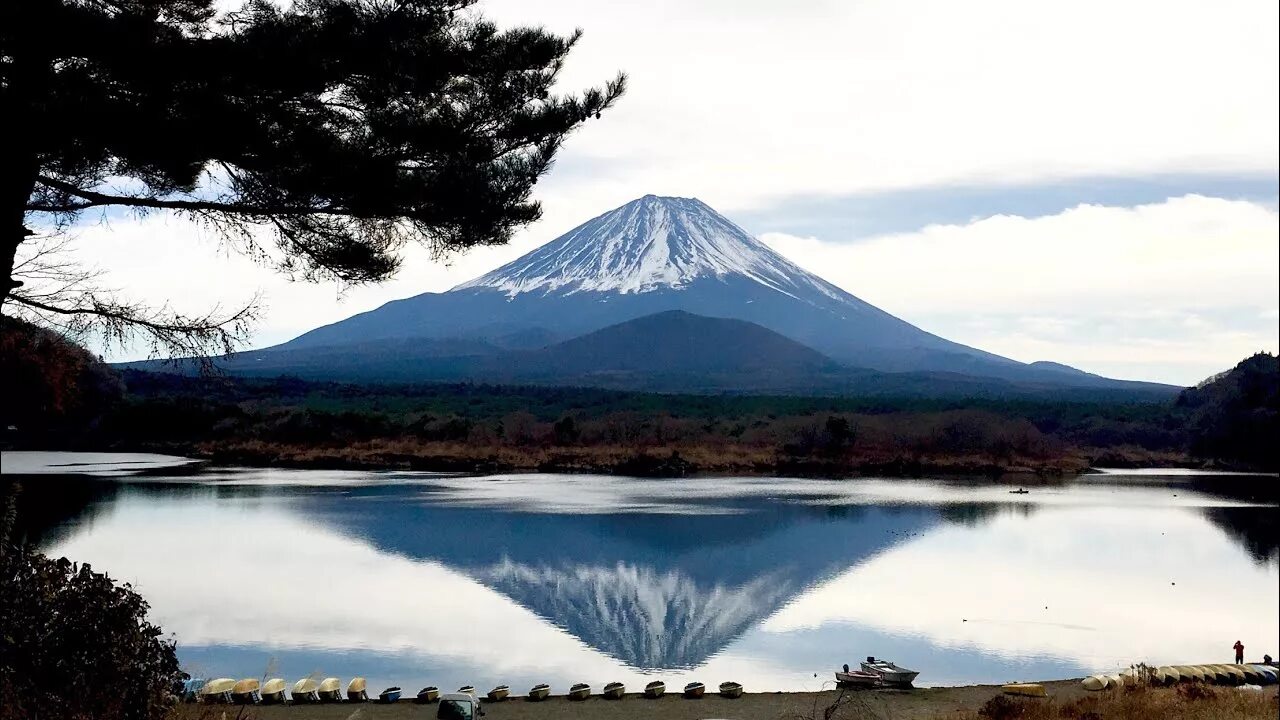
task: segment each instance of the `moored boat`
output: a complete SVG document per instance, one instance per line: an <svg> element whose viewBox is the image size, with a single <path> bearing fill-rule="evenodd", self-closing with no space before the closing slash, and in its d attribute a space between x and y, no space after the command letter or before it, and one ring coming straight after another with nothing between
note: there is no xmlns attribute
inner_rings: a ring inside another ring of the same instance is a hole
<svg viewBox="0 0 1280 720"><path fill-rule="evenodd" d="M695 699L702 698L705 693L705 685L699 682L690 682L684 687L683 694L685 698Z"/></svg>
<svg viewBox="0 0 1280 720"><path fill-rule="evenodd" d="M510 691L508 686L504 685L500 685L495 687L488 692L487 697L490 702L500 702L506 700Z"/></svg>
<svg viewBox="0 0 1280 720"><path fill-rule="evenodd" d="M230 678L220 678L211 680L204 684L200 692L200 701L205 704L229 704L231 701L231 693L236 684L237 680Z"/></svg>
<svg viewBox="0 0 1280 720"><path fill-rule="evenodd" d="M620 682L610 682L605 685L602 691L602 696L606 698L615 700L620 699L625 695L625 685Z"/></svg>
<svg viewBox="0 0 1280 720"><path fill-rule="evenodd" d="M644 697L651 699L656 699L662 697L665 693L665 683L661 680L648 682L644 689Z"/></svg>
<svg viewBox="0 0 1280 720"><path fill-rule="evenodd" d="M294 704L306 704L319 702L318 687L318 683L314 680L310 678L303 678L295 683L291 691L291 698Z"/></svg>
<svg viewBox="0 0 1280 720"><path fill-rule="evenodd" d="M341 682L339 678L334 677L330 677L322 680L317 687L317 692L320 702L325 703L341 702Z"/></svg>
<svg viewBox="0 0 1280 720"><path fill-rule="evenodd" d="M1041 698L1047 697L1047 693L1043 685L1032 683L1010 683L1002 686L1002 692L1008 695L1012 695Z"/></svg>
<svg viewBox="0 0 1280 720"><path fill-rule="evenodd" d="M233 703L243 705L255 705L261 703L261 696L260 692L261 684L259 680L251 678L248 678L237 681L232 690L231 697Z"/></svg>
<svg viewBox="0 0 1280 720"><path fill-rule="evenodd" d="M385 689L379 694L378 699L380 703L387 704L398 703L402 694L402 688L394 686Z"/></svg>
<svg viewBox="0 0 1280 720"><path fill-rule="evenodd" d="M877 685L881 679L878 674L871 673L853 670L847 671L837 671L835 674L837 684L844 687L871 687Z"/></svg>
<svg viewBox="0 0 1280 720"><path fill-rule="evenodd" d="M432 686L427 686L420 690L415 697L415 702L422 704L429 704L438 701L440 695L438 687Z"/></svg>
<svg viewBox="0 0 1280 720"><path fill-rule="evenodd" d="M743 687L740 683L729 681L719 684L719 694L723 697L731 699L740 698L743 693Z"/></svg>
<svg viewBox="0 0 1280 720"><path fill-rule="evenodd" d="M571 686L568 695L568 699L578 701L585 700L591 695L590 686L584 683L578 683Z"/></svg>
<svg viewBox="0 0 1280 720"><path fill-rule="evenodd" d="M272 678L262 685L261 692L261 699L263 704L283 704L286 699L285 695L287 686L285 680L281 678Z"/></svg>
<svg viewBox="0 0 1280 720"><path fill-rule="evenodd" d="M535 685L531 688L528 694L528 699L531 701L541 701L546 699L550 694L550 685L543 683Z"/></svg>
<svg viewBox="0 0 1280 720"><path fill-rule="evenodd" d="M868 657L866 661L861 663L861 671L877 674L882 682L893 685L911 685L920 673L896 665L892 661L878 660L874 657Z"/></svg>
<svg viewBox="0 0 1280 720"><path fill-rule="evenodd" d="M347 686L347 702L367 702L368 698L366 678L361 677L354 677Z"/></svg>

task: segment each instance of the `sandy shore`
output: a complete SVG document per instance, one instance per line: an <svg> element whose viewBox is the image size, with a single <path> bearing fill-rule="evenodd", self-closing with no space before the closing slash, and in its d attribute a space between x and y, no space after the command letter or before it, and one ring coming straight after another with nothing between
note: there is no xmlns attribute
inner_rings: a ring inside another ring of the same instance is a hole
<svg viewBox="0 0 1280 720"><path fill-rule="evenodd" d="M748 693L738 699L730 700L710 694L699 700L687 700L675 694L653 701L634 694L614 702L597 696L581 702L572 702L560 696L534 703L516 697L500 703L485 704L486 720L519 720L545 718L572 720L632 720L646 718L668 720L701 720L707 718L724 718L730 720L787 720L816 717L821 719L823 708L835 701L838 691L815 693ZM866 717L891 717L895 720L913 720L951 715L958 711L974 711L1001 690L998 685L981 685L960 687L895 690L856 691L852 693L868 712ZM183 720L221 720L225 711L227 720L255 718L262 720L313 718L317 720L367 720L409 718L420 720L435 717L435 705L422 706L403 701L395 705L350 704L245 708L246 714L238 715L239 708L184 706L173 717ZM1059 700L1070 700L1087 694L1076 679L1044 683L1051 696ZM856 718L864 716L851 707L841 717Z"/></svg>

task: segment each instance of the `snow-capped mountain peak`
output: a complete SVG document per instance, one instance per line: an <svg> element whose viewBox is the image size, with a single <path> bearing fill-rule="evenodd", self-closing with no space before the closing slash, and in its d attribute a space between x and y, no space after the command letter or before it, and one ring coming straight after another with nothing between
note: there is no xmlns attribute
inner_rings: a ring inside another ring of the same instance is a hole
<svg viewBox="0 0 1280 720"><path fill-rule="evenodd" d="M525 293L566 295L581 292L643 293L661 289L680 289L697 279L740 275L790 295L815 290L833 299L843 293L793 264L698 199L647 195L590 220L553 241L485 275L457 286L454 290L496 289L512 297Z"/></svg>

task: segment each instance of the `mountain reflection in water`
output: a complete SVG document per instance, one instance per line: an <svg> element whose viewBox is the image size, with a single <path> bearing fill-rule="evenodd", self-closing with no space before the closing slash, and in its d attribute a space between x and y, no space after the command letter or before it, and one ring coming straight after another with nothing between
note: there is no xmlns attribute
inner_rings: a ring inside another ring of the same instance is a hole
<svg viewBox="0 0 1280 720"><path fill-rule="evenodd" d="M1043 678L1108 669L1134 662L1205 662L1224 654L1237 636L1252 637L1260 655L1278 634L1276 506L1147 483L1067 482L1010 497L1007 486L931 481L737 479L664 481L544 476L457 478L408 473L209 470L194 475L129 482L50 476L24 479L20 529L51 553L82 560L140 588L164 629L176 633L183 662L210 675L257 675L272 658L281 675L363 674L375 685L640 681L648 673L718 682L731 677L758 690L817 688L838 665L872 653L919 667L925 684ZM1233 597L1230 615L1218 611L1225 595Z"/></svg>

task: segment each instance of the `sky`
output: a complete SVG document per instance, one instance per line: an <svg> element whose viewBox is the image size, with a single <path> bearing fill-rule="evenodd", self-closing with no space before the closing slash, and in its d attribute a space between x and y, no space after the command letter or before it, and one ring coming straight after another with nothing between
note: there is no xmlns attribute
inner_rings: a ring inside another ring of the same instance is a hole
<svg viewBox="0 0 1280 720"><path fill-rule="evenodd" d="M77 253L127 294L195 311L217 302L229 307L260 292L267 306L250 346L263 347L398 298L450 288L548 242L582 222L646 193L698 197L803 267L909 322L950 339L1023 361L1053 360L1112 377L1192 384L1258 351L1280 351L1280 222L1277 211L1280 176L1280 5L1273 0L1029 3L1022 1L684 1L486 0L478 8L501 25L537 24L559 32L585 30L560 79L565 92L601 84L622 69L631 85L617 106L573 135L534 194L546 212L505 247L479 249L441 261L410 247L397 278L373 288L295 283L232 253L207 233L175 217L84 217L74 231ZM108 351L111 360L138 356L129 348Z"/></svg>

